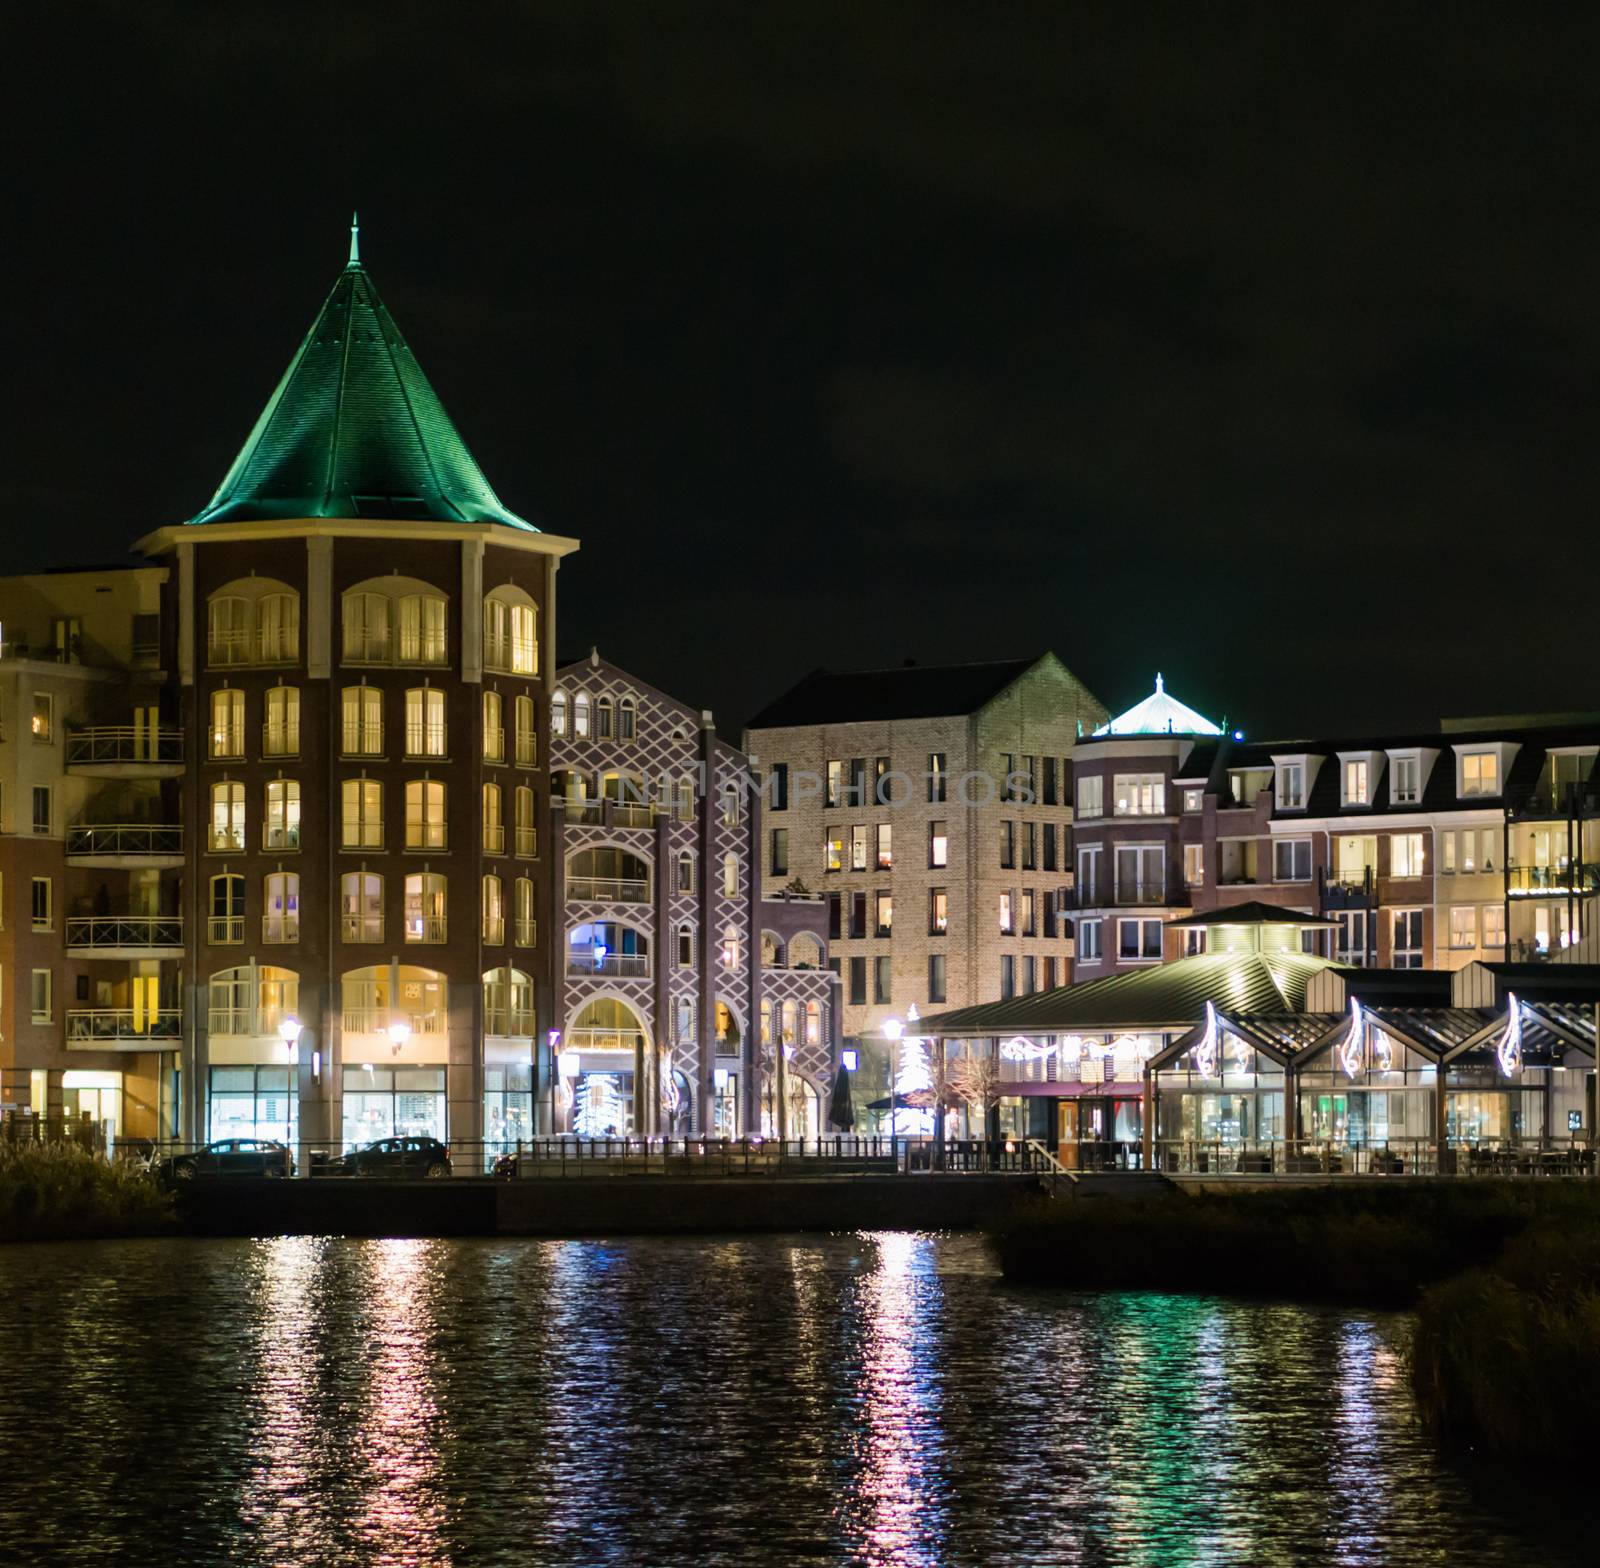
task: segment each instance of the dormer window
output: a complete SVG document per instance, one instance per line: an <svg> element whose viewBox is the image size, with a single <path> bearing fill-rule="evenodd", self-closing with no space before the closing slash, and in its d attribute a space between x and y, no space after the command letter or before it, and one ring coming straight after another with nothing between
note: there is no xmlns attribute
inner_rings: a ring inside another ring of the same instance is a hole
<svg viewBox="0 0 1600 1568"><path fill-rule="evenodd" d="M1420 758L1415 755L1398 755L1391 758L1391 804L1415 804L1419 802L1421 790L1421 771Z"/></svg>
<svg viewBox="0 0 1600 1568"><path fill-rule="evenodd" d="M1462 797L1473 796L1499 796L1501 788L1498 750L1463 752L1460 756L1461 775L1459 793Z"/></svg>
<svg viewBox="0 0 1600 1568"><path fill-rule="evenodd" d="M1343 761L1343 804L1347 806L1370 806L1371 800L1369 791L1370 765L1366 758L1354 758Z"/></svg>
<svg viewBox="0 0 1600 1568"><path fill-rule="evenodd" d="M1282 810L1303 810L1305 805L1305 766L1303 761L1277 763L1277 807Z"/></svg>

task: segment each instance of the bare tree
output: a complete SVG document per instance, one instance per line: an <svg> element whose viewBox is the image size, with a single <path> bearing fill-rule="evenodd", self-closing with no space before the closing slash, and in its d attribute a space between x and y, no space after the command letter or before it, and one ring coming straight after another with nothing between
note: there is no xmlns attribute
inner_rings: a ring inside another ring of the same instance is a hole
<svg viewBox="0 0 1600 1568"><path fill-rule="evenodd" d="M980 1144L982 1168L987 1169L989 1158L989 1128L990 1112L1000 1097L1001 1069L999 1061L989 1053L963 1055L952 1067L952 1080L957 1093L979 1112L982 1129Z"/></svg>

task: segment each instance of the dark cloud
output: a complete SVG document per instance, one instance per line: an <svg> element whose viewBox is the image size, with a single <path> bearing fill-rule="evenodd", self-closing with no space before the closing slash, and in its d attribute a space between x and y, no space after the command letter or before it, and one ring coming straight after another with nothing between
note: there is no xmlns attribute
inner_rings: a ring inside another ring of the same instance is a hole
<svg viewBox="0 0 1600 1568"><path fill-rule="evenodd" d="M564 644L596 643L732 722L812 665L1002 656L1051 645L1114 705L1134 699L1159 666L1187 699L1265 730L1339 729L1457 711L1588 705L1588 630L1579 615L1545 611L1552 589L1590 575L1600 311L1592 284L1595 18L1504 9L866 4L618 6L257 3L208 7L149 0L20 11L1 106L0 192L13 225L0 259L0 345L17 409L5 423L0 516L19 568L52 556L104 557L201 503L226 467L340 263L347 209L360 203L373 273L441 394L507 502L586 542L562 573Z"/></svg>

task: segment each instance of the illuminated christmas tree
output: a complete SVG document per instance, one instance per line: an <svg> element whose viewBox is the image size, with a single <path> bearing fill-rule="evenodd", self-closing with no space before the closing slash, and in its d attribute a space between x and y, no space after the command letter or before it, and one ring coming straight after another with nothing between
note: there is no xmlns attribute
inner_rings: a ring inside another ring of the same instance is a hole
<svg viewBox="0 0 1600 1568"><path fill-rule="evenodd" d="M893 1090L900 1106L896 1113L896 1124L899 1134L909 1136L930 1136L933 1131L933 1084L926 1039L907 1034L900 1042L898 1067Z"/></svg>
<svg viewBox="0 0 1600 1568"><path fill-rule="evenodd" d="M581 1137L597 1138L621 1136L625 1131L624 1107L617 1076L609 1073L590 1073L583 1076L578 1085L574 1117L574 1130Z"/></svg>

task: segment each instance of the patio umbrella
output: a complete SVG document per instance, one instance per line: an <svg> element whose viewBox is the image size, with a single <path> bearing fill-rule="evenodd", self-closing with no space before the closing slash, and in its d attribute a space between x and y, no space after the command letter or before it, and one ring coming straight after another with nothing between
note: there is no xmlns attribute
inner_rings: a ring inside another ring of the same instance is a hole
<svg viewBox="0 0 1600 1568"><path fill-rule="evenodd" d="M850 1131L856 1125L851 1091L849 1070L841 1065L836 1072L829 1109L829 1120L832 1126L843 1131Z"/></svg>

